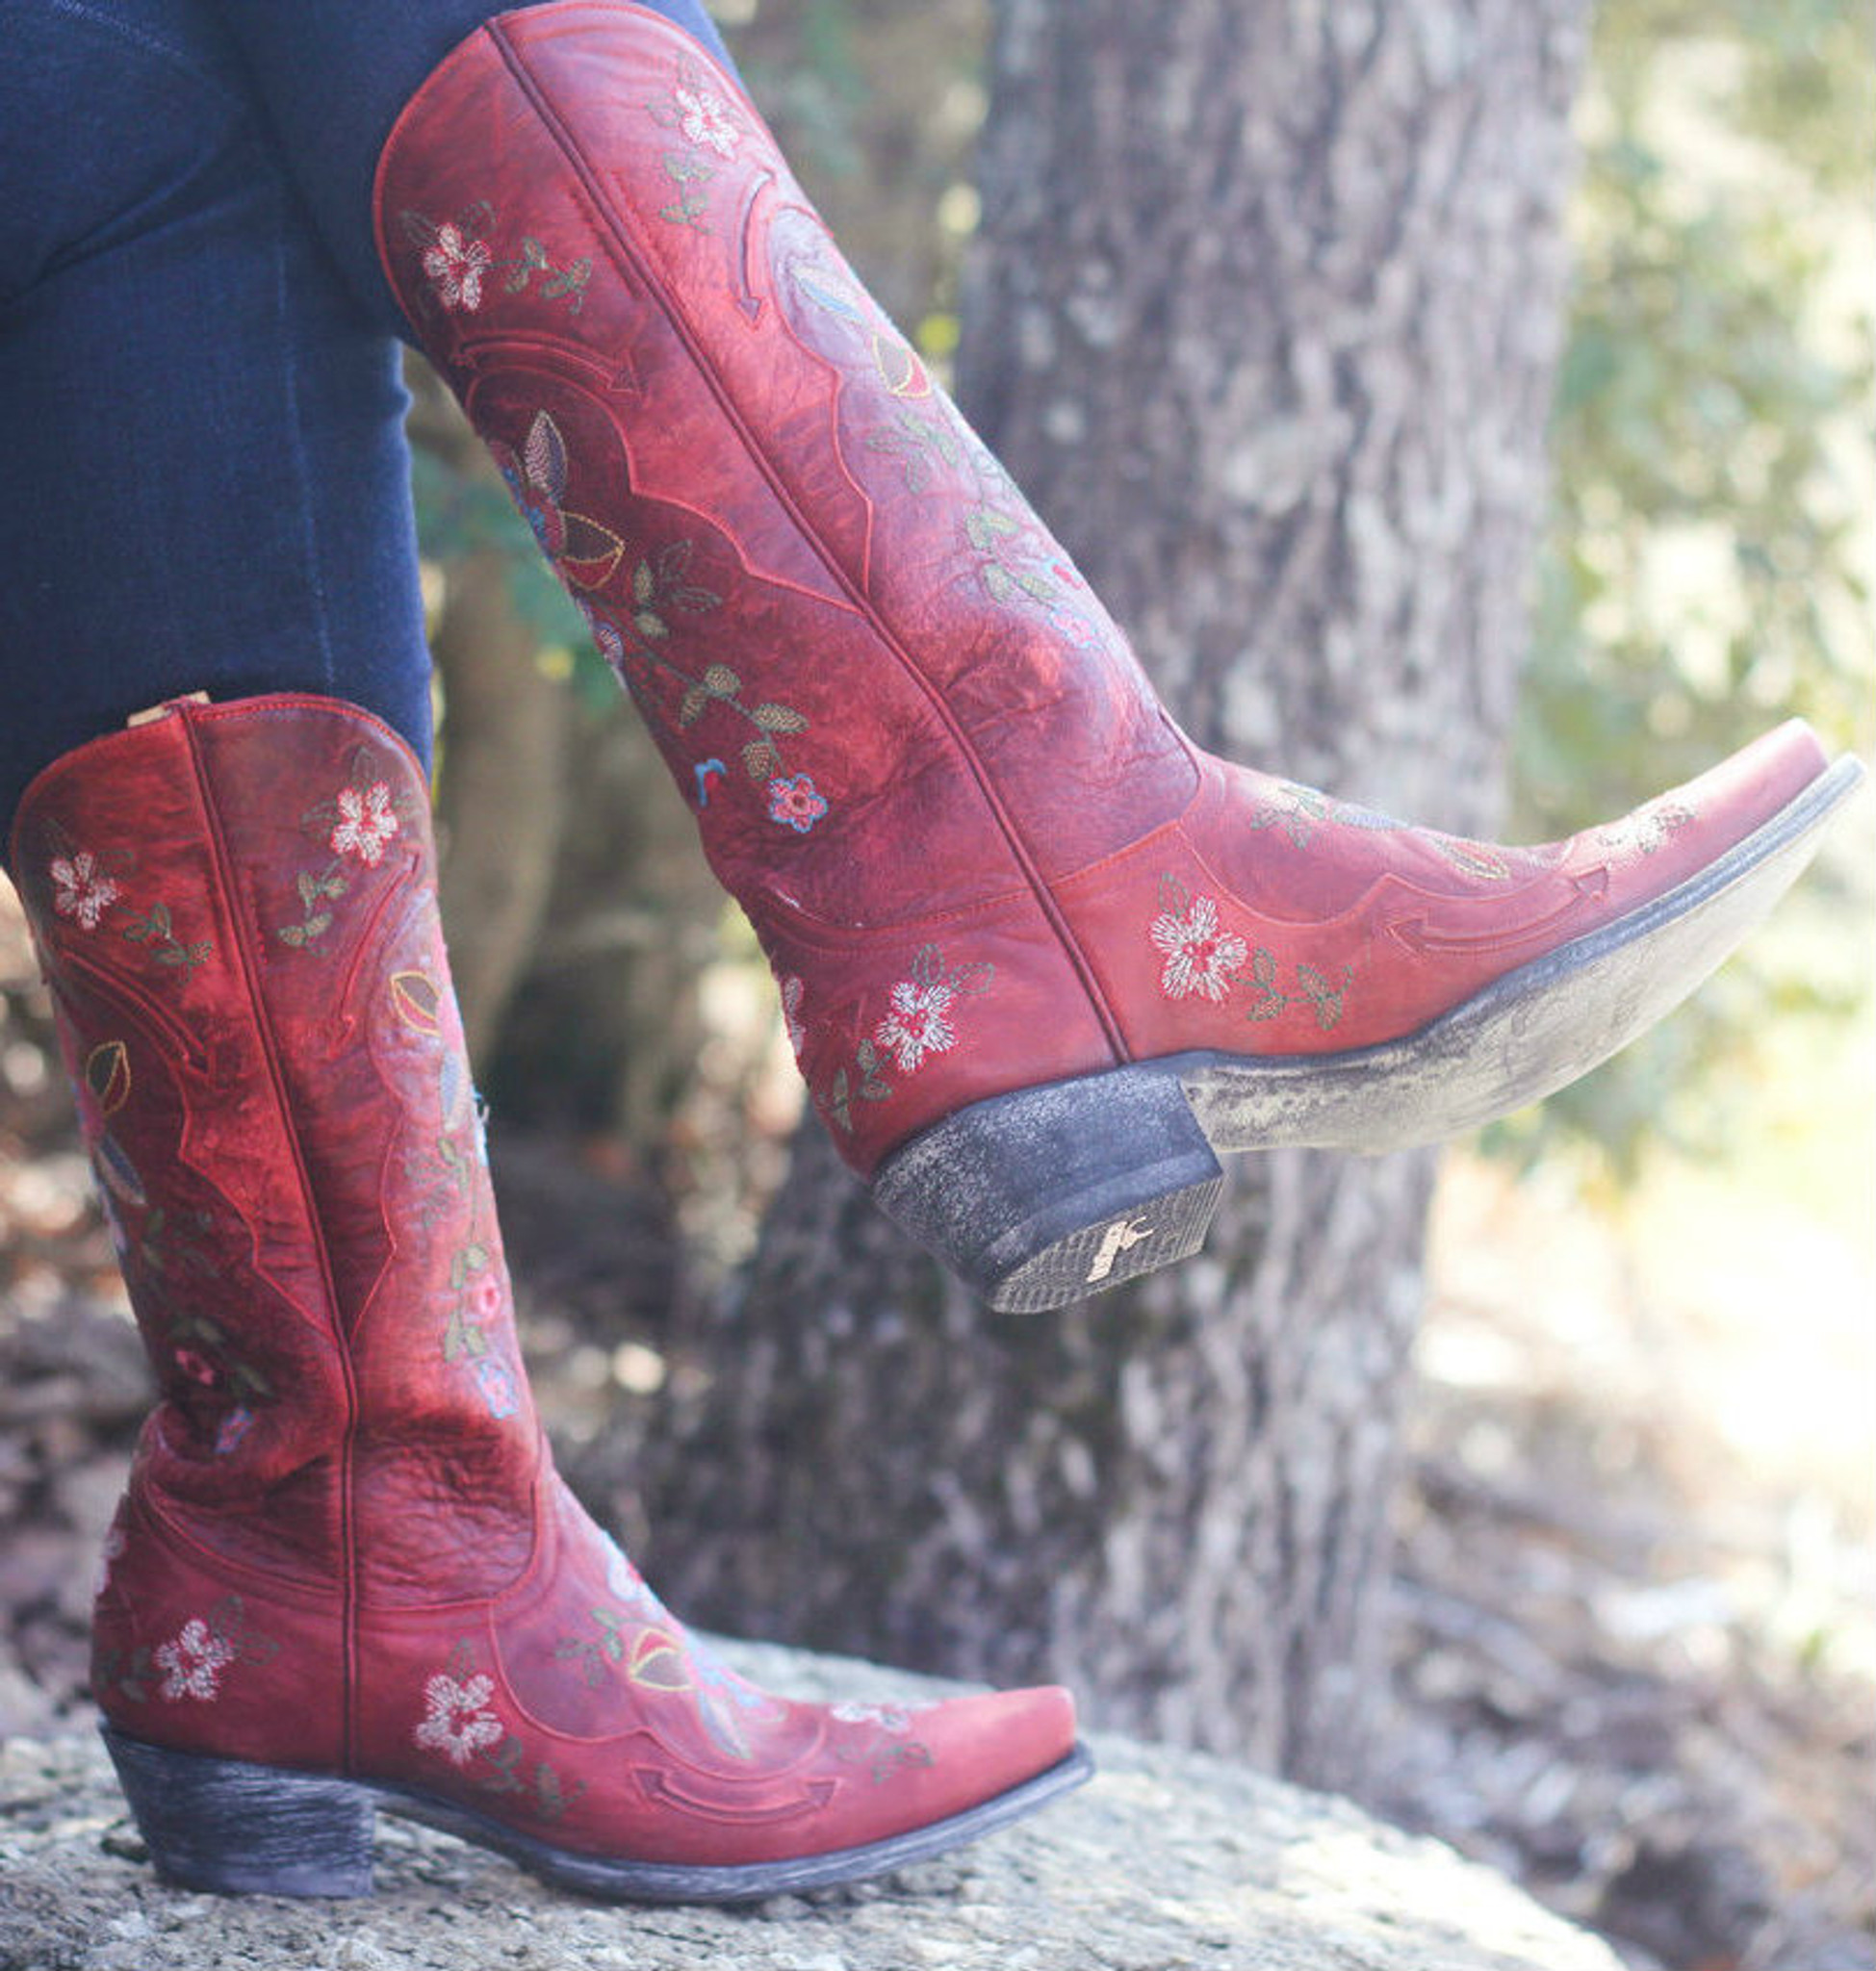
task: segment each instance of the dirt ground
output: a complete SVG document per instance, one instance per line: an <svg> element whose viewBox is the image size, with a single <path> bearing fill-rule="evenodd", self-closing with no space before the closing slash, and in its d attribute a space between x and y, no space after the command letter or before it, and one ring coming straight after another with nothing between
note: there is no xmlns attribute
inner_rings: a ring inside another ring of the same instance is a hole
<svg viewBox="0 0 1876 1971"><path fill-rule="evenodd" d="M1866 1417L1876 1369L1865 1261L1789 1215L1732 1212L1671 1179L1649 1203L1650 1239L1637 1244L1555 1180L1518 1183L1491 1165L1455 1157L1439 1198L1417 1419L1401 1499L1395 1729L1367 1804L1496 1864L1555 1908L1603 1933L1635 1964L1683 1971L1876 1971L1876 1573ZM0 909L0 1736L82 1728L90 1574L147 1395L147 1379L52 1062L29 958L9 906ZM630 1338L584 1333L580 1315L536 1307L529 1321L544 1412L578 1397L565 1365ZM607 1236L655 1240L666 1217L653 1200L623 1193ZM537 1174L552 1145L517 1145Z"/></svg>

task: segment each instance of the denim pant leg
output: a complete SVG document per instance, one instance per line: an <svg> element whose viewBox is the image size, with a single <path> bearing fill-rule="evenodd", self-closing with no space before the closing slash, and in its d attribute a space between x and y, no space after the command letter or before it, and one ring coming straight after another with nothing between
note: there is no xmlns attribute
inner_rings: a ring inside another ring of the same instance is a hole
<svg viewBox="0 0 1876 1971"><path fill-rule="evenodd" d="M254 105L244 66L203 0L0 0L0 821L8 822L28 779L55 756L161 699L202 688L218 698L301 688L364 704L426 751L430 703L396 346L365 314L315 235Z"/></svg>
<svg viewBox="0 0 1876 1971"><path fill-rule="evenodd" d="M373 320L389 334L410 334L379 269L372 221L373 184L378 157L400 110L446 55L487 20L528 5L530 0L212 0L248 64L287 165L330 249ZM734 65L700 0L643 0L692 36L732 74Z"/></svg>

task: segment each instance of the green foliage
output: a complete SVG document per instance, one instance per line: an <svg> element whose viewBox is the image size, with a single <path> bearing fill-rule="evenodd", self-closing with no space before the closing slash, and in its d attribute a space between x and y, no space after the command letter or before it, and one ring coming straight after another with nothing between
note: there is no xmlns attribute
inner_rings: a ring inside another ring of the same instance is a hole
<svg viewBox="0 0 1876 1971"><path fill-rule="evenodd" d="M1863 196L1876 164L1875 79L1861 22L1824 0L1614 0L1604 7L1584 120L1583 174L1574 217L1578 278L1553 430L1555 491L1517 748L1523 824L1549 833L1606 817L1710 762L1790 712L1810 716L1835 744L1868 744L1872 668L1869 614L1869 328L1863 282L1845 277L1869 245ZM1840 1016L1863 996L1858 969L1803 934L1803 911L1845 910L1826 873L1778 921L1694 1006L1605 1071L1497 1138L1531 1151L1563 1132L1594 1137L1619 1166L1662 1130L1692 1150L1721 1147L1726 1121L1700 1071L1729 1062L1766 1022L1814 1011Z"/></svg>

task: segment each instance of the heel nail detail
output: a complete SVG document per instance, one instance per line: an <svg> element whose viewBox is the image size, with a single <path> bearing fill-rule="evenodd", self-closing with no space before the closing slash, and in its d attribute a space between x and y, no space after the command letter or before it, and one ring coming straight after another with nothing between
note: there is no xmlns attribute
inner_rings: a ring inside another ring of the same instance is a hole
<svg viewBox="0 0 1876 1971"><path fill-rule="evenodd" d="M1222 1187L1222 1169L1188 1103L1178 1074L1160 1066L1133 1066L973 1103L918 1137L887 1161L873 1182L875 1201L904 1230L931 1249L999 1312L1035 1312L1060 1306L1189 1256L1201 1244Z"/></svg>
<svg viewBox="0 0 1876 1971"><path fill-rule="evenodd" d="M138 1828L159 1875L181 1887L225 1893L265 1893L292 1896L360 1896L372 1891L374 1805L367 1790L343 1779L151 1747L105 1727L102 1733Z"/></svg>

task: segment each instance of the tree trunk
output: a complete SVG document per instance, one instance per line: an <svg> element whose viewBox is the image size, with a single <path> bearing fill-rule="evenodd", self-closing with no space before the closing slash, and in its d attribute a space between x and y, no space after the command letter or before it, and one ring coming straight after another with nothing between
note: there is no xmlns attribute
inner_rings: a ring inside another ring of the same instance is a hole
<svg viewBox="0 0 1876 1971"><path fill-rule="evenodd" d="M1002 0L995 38L979 278L966 295L964 404L1139 642L1170 704L1201 743L1419 820L1475 834L1495 824L1530 550L1544 491L1543 426L1561 318L1560 212L1587 0ZM1082 1309L1027 1321L989 1316L901 1247L816 1139L804 1141L741 1301L699 1324L709 1387L681 1425L681 1465L652 1460L653 1564L694 1615L994 1680L1064 1677L1100 1723L1238 1753L1323 1784L1353 1781L1380 1695L1388 1511L1432 1165L1420 1154L1370 1164L1295 1153L1246 1161L1201 1260Z"/></svg>

